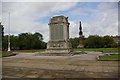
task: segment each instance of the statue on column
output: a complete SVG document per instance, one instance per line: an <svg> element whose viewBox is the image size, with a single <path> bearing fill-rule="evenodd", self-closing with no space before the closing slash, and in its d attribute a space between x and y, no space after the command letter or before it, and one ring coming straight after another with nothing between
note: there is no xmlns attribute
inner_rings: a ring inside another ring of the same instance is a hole
<svg viewBox="0 0 120 80"><path fill-rule="evenodd" d="M83 48L84 47L83 42L84 36L83 35L81 22L80 20L79 32L79 46L78 44L77 48Z"/></svg>

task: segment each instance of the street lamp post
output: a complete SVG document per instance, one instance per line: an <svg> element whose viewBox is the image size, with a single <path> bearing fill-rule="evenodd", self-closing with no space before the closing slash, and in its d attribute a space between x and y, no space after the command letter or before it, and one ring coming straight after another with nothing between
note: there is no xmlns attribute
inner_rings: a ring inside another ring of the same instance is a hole
<svg viewBox="0 0 120 80"><path fill-rule="evenodd" d="M10 13L9 11L9 15L8 26L8 35L9 33L8 38L8 51L11 51L10 44Z"/></svg>

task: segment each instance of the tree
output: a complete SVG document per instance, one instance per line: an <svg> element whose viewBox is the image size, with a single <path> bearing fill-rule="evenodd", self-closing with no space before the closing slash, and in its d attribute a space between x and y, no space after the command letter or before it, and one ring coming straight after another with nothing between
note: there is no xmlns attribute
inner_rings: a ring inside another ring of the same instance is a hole
<svg viewBox="0 0 120 80"><path fill-rule="evenodd" d="M31 42L28 36L30 34L26 33L23 33L19 34L19 38L18 36L19 40L19 48L23 50L24 49L28 49L30 46ZM28 45L29 45L29 46L28 47Z"/></svg>
<svg viewBox="0 0 120 80"><path fill-rule="evenodd" d="M10 45L12 50L18 50L19 48L19 41L18 36L11 35L10 38L11 45Z"/></svg>
<svg viewBox="0 0 120 80"><path fill-rule="evenodd" d="M12 50L16 50L21 49L19 50L32 49L45 49L46 48L46 44L43 40L43 38L42 34L38 33L30 34L32 33L22 33L17 36L12 35L10 36L11 48ZM3 46L3 50L7 50L8 46L8 35L6 35L3 39L3 43L2 41Z"/></svg>
<svg viewBox="0 0 120 80"><path fill-rule="evenodd" d="M2 50L7 50L8 46L8 35L7 35L3 37L2 44Z"/></svg>
<svg viewBox="0 0 120 80"><path fill-rule="evenodd" d="M44 47L43 42L43 38L42 34L38 33L34 33L32 36L33 42L32 40L31 46L32 48L39 49L43 49L43 45Z"/></svg>
<svg viewBox="0 0 120 80"><path fill-rule="evenodd" d="M108 36L105 36L103 37L104 45L105 48L112 47L116 46L117 45L113 39L113 37L106 35Z"/></svg>
<svg viewBox="0 0 120 80"><path fill-rule="evenodd" d="M93 36L89 36L85 41L84 46L90 48L102 48L102 47L107 48L114 47L118 45L114 42L114 41L112 37L107 35L107 36L102 37L95 35L91 35Z"/></svg>
<svg viewBox="0 0 120 80"><path fill-rule="evenodd" d="M29 33L23 33L19 34L19 40L20 44L19 45L20 49L41 49L46 48L46 44L47 43L43 42L43 38L42 34L36 32L36 33L33 34Z"/></svg>
<svg viewBox="0 0 120 80"><path fill-rule="evenodd" d="M70 41L72 45L72 48L77 48L77 47L79 44L79 38L70 38Z"/></svg>
<svg viewBox="0 0 120 80"><path fill-rule="evenodd" d="M92 35L94 36L90 36L85 40L84 45L84 47L91 48L99 48L103 47L103 41L102 37L96 36L98 35Z"/></svg>

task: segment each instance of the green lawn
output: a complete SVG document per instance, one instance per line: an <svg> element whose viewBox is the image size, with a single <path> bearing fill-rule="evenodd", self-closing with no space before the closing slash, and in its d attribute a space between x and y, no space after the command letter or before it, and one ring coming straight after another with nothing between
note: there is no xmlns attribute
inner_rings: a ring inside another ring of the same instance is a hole
<svg viewBox="0 0 120 80"><path fill-rule="evenodd" d="M5 57L10 56L8 53L0 53L0 57Z"/></svg>
<svg viewBox="0 0 120 80"><path fill-rule="evenodd" d="M78 50L85 51L96 51L109 52L114 52L112 53L117 52L118 52L118 48L82 48L80 49L72 49L75 51L80 51Z"/></svg>
<svg viewBox="0 0 120 80"><path fill-rule="evenodd" d="M2 53L0 53L0 58L2 55Z"/></svg>
<svg viewBox="0 0 120 80"><path fill-rule="evenodd" d="M113 54L110 56L106 55L104 56L100 56L99 59L102 60L120 60L120 54Z"/></svg>

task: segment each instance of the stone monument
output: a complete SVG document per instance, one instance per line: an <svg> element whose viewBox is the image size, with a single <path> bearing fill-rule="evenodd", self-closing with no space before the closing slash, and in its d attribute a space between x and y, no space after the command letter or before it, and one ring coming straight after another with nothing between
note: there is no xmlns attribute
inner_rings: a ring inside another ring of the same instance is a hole
<svg viewBox="0 0 120 80"><path fill-rule="evenodd" d="M37 53L34 55L38 56L36 55L43 56L71 56L85 53L86 52L76 51L72 51L71 47L72 49L71 44L69 38L69 25L70 23L68 21L68 17L62 16L55 16L53 17L49 20L48 26L49 24L49 40L47 44L47 49L45 51L41 52L35 52ZM83 40L83 36L82 32L81 21L80 23L80 33L79 31L80 37L80 45L79 43L78 47L83 47L82 43L81 41Z"/></svg>
<svg viewBox="0 0 120 80"><path fill-rule="evenodd" d="M79 45L76 47L80 48L83 48L84 47L83 42L84 37L83 34L82 29L81 20L80 22L79 31L80 29L79 36Z"/></svg>
<svg viewBox="0 0 120 80"><path fill-rule="evenodd" d="M68 21L68 17L62 16L54 16L56 17L52 17L49 21L49 25L48 23L49 27L49 40L47 46L47 52L52 54L53 53L70 53L71 51L71 45L69 39L69 25L70 23Z"/></svg>

